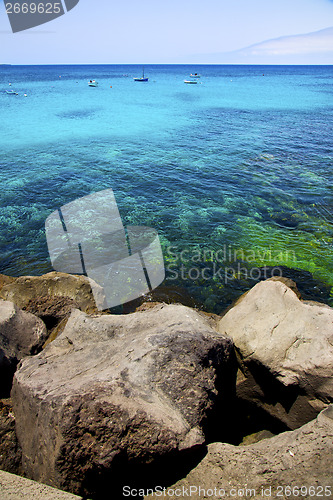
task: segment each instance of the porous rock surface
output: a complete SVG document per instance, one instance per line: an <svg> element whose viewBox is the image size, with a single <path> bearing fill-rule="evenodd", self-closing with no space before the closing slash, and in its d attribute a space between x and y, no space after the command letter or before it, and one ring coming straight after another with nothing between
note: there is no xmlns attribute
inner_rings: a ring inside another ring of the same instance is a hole
<svg viewBox="0 0 333 500"><path fill-rule="evenodd" d="M1 500L79 500L83 498L51 487L50 487L10 473L0 470L0 496Z"/></svg>
<svg viewBox="0 0 333 500"><path fill-rule="evenodd" d="M33 358L23 360L15 376L12 394L18 439L23 453L22 467L28 477L76 493L91 494L98 485L115 483L122 470L131 464L148 464L159 458L167 456L173 459L202 445L205 441L203 430L205 423L214 410L218 396L226 413L229 388L235 385L235 368L232 340L214 331L208 319L189 308L179 305L158 305L152 309L123 316L108 315L91 317L77 310L73 311L63 332L39 354Z"/></svg>
<svg viewBox="0 0 333 500"><path fill-rule="evenodd" d="M185 498L186 494L178 495L184 491L189 493L192 486L192 500L230 498L265 498L269 499L286 498L294 499L333 498L333 404L318 415L316 419L296 430L283 433L275 437L263 440L258 443L243 447L238 447L223 443L213 443L208 446L208 452L204 459L186 477L169 488L171 494L173 489L176 495L166 496L173 500L177 498ZM157 497L152 495L145 497L150 500Z"/></svg>
<svg viewBox="0 0 333 500"><path fill-rule="evenodd" d="M259 283L242 297L238 302L220 321L218 329L222 333L231 337L239 354L241 370L238 377L237 396L260 405L273 416L285 423L288 428L294 429L315 417L317 413L333 400L333 309L322 304L302 302L291 288L281 281L269 280Z"/></svg>

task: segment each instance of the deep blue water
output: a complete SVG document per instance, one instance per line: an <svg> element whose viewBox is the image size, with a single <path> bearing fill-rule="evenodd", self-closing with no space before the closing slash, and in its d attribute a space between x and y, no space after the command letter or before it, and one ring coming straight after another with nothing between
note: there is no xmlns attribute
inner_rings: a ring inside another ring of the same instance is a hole
<svg viewBox="0 0 333 500"><path fill-rule="evenodd" d="M145 66L148 83L135 83L132 78L141 74L141 66L105 66L0 66L0 106L1 112L0 157L0 272L11 275L42 274L52 269L47 252L44 223L48 215L61 206L79 197L107 188L113 188L124 225L148 225L158 230L162 244L167 272L165 286L181 288L206 310L220 312L230 301L263 277L262 266L283 266L284 272L296 276L302 282L307 297L330 301L330 290L333 285L333 198L332 179L333 157L333 66ZM196 85L183 84L191 72L201 73L200 83ZM93 78L99 81L99 88L89 88L86 81ZM12 88L20 94L10 97L4 92Z"/></svg>

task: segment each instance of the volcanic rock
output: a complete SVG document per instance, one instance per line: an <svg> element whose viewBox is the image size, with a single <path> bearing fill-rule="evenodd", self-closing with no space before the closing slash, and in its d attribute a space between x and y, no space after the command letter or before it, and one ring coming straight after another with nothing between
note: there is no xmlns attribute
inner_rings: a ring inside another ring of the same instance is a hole
<svg viewBox="0 0 333 500"><path fill-rule="evenodd" d="M133 470L137 474L146 467L144 474L149 474L149 466L163 463L164 468L175 466L191 453L202 448L205 442L204 432L219 406L227 416L230 394L235 384L235 365L232 340L218 333L210 326L210 320L192 309L179 305L158 305L152 309L123 316L109 315L89 316L77 310L73 311L63 332L39 354L33 358L23 360L16 374L12 394L18 439L23 451L23 470L28 477L76 493L96 496L112 485L113 492L125 473L127 483L131 482Z"/></svg>
<svg viewBox="0 0 333 500"><path fill-rule="evenodd" d="M74 275L58 272L51 272L42 276L22 276L4 284L0 291L0 297L6 300L11 300L19 307L23 309L34 308L31 312L36 313L40 315L45 314L62 317L68 313L68 308L62 314L60 310L69 305L77 308L87 313L93 314L98 312L91 287L91 282L87 277ZM102 295L102 289L96 285L95 293L98 289Z"/></svg>
<svg viewBox="0 0 333 500"><path fill-rule="evenodd" d="M198 466L189 473L186 478L171 486L170 491L174 490L176 494L166 497L174 500L187 497L176 495L180 492L192 491L191 500L198 500L204 498L210 498L214 500L231 497L239 498L244 497L250 498L257 497L270 499L283 498L303 498L308 500L321 497L333 498L333 404L321 412L316 419L296 430L283 433L270 439L265 439L253 445L238 447L223 443L213 443L208 446L208 453ZM155 496L149 496L148 498L152 500Z"/></svg>
<svg viewBox="0 0 333 500"><path fill-rule="evenodd" d="M333 401L333 309L321 304L301 302L293 290L280 281L269 280L259 283L242 297L238 302L219 322L219 331L233 339L238 352L241 370L238 375L237 393L240 398L259 405L291 429L297 428L315 417L319 411Z"/></svg>

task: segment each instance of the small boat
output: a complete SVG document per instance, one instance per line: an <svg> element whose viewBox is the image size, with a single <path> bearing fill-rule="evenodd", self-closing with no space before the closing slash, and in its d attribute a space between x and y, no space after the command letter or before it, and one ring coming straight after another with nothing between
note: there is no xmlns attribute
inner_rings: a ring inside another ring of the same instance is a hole
<svg viewBox="0 0 333 500"><path fill-rule="evenodd" d="M4 91L7 93L5 94L12 95L18 95L18 93L13 90L7 91L9 90Z"/></svg>
<svg viewBox="0 0 333 500"><path fill-rule="evenodd" d="M196 73L192 74L190 74L190 78L199 78L202 76L200 74Z"/></svg>
<svg viewBox="0 0 333 500"><path fill-rule="evenodd" d="M146 82L150 79L144 76L144 66L143 69L142 77L138 77L134 78L134 81L141 82Z"/></svg>
<svg viewBox="0 0 333 500"><path fill-rule="evenodd" d="M98 86L98 82L95 80L90 80L88 83L89 86L92 87L96 87Z"/></svg>
<svg viewBox="0 0 333 500"><path fill-rule="evenodd" d="M184 83L189 84L196 84L199 83L195 80L184 80Z"/></svg>

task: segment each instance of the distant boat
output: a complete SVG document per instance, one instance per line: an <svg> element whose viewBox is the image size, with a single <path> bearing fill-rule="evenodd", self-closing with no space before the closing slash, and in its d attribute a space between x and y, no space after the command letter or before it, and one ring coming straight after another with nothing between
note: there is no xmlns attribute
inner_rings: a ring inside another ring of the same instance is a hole
<svg viewBox="0 0 333 500"><path fill-rule="evenodd" d="M7 91L9 90L4 91L7 93L5 94L12 95L18 95L18 93L13 90Z"/></svg>
<svg viewBox="0 0 333 500"><path fill-rule="evenodd" d="M88 83L89 86L92 87L96 87L98 86L98 82L95 80L90 80Z"/></svg>
<svg viewBox="0 0 333 500"><path fill-rule="evenodd" d="M190 78L199 78L202 76L200 74L196 73L192 74L190 74Z"/></svg>
<svg viewBox="0 0 333 500"><path fill-rule="evenodd" d="M134 81L142 82L146 82L150 79L144 76L144 66L143 69L142 77L138 77L134 78Z"/></svg>
<svg viewBox="0 0 333 500"><path fill-rule="evenodd" d="M189 84L196 84L199 83L195 80L184 80L184 83Z"/></svg>

